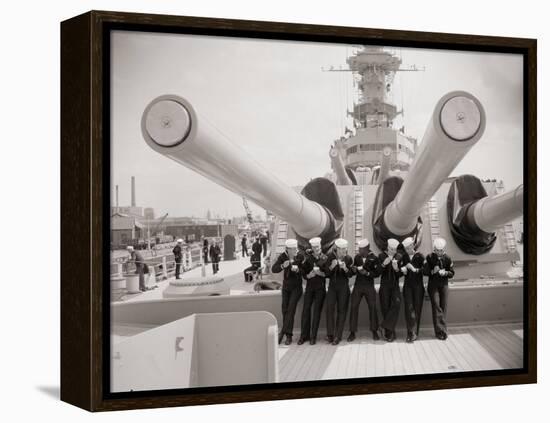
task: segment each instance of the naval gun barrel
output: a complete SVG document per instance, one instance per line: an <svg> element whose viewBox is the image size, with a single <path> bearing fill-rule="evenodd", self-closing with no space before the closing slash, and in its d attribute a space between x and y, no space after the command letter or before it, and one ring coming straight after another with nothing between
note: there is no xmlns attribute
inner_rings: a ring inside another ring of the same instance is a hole
<svg viewBox="0 0 550 423"><path fill-rule="evenodd" d="M447 94L440 99L435 108L428 125L417 153L404 182L393 201L386 208L384 214L384 222L388 230L394 235L401 236L411 233L416 226L418 217L424 205L435 193L441 185L471 148L481 137L485 129L486 119L484 110L480 102L472 94L461 91L455 91Z"/></svg>
<svg viewBox="0 0 550 423"><path fill-rule="evenodd" d="M492 197L485 197L477 201L469 207L467 214L467 221L474 224L478 228L487 233L495 232L499 227L515 219L523 214L523 185L519 185L516 189L496 195Z"/></svg>
<svg viewBox="0 0 550 423"><path fill-rule="evenodd" d="M381 184L388 176L390 171L390 167L391 155L392 151L390 147L386 147L382 150L381 157L381 161L378 180L378 184Z"/></svg>
<svg viewBox="0 0 550 423"><path fill-rule="evenodd" d="M306 239L317 236L322 236L331 226L331 215L325 208L316 202L308 199L285 184L254 160L242 149L229 140L203 117L198 115L191 103L181 97L174 95L163 95L152 100L145 109L141 121L142 134L147 144L155 151L193 170L214 182L270 211L284 220L300 235Z"/></svg>

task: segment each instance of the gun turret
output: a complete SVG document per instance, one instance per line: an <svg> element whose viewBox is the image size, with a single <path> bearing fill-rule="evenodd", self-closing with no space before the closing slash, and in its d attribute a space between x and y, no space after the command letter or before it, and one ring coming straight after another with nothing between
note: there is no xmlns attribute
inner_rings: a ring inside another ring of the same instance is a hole
<svg viewBox="0 0 550 423"><path fill-rule="evenodd" d="M373 214L374 238L379 248L384 249L388 238L402 239L407 236L411 236L419 242L418 233L421 211L424 206L471 148L481 137L484 131L486 119L484 110L480 102L472 95L466 92L456 91L447 94L440 99L435 108L408 174L401 186L395 181L391 182L395 177L388 178L379 186L379 190L384 191L386 181L398 189L394 199L390 203L378 202L379 209Z"/></svg>
<svg viewBox="0 0 550 423"><path fill-rule="evenodd" d="M453 237L458 247L467 254L480 255L486 253L492 249L496 239L496 232L499 227L522 215L523 211L523 185L519 185L516 189L490 197L488 196L481 180L473 175L462 175L454 180L450 187L447 199L447 211L449 226Z"/></svg>
<svg viewBox="0 0 550 423"><path fill-rule="evenodd" d="M339 199L334 211L327 207L300 194L285 184L254 160L242 149L234 144L196 112L192 105L187 100L175 95L164 95L154 99L145 109L141 121L142 135L149 146L159 153L193 170L214 182L270 211L284 220L305 240L319 235L325 243L335 238L341 225L337 222L339 211ZM333 183L323 178L317 179L323 179L322 184ZM311 193L317 191L311 187Z"/></svg>

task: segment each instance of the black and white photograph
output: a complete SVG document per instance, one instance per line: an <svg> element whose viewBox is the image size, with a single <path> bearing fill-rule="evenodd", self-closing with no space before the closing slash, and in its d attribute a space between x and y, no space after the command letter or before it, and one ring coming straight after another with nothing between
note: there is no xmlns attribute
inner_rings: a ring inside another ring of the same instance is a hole
<svg viewBox="0 0 550 423"><path fill-rule="evenodd" d="M455 50L115 30L110 32L110 122L110 258L110 389L112 393L279 383L424 375L459 374L524 368L524 349L524 62L521 54Z"/></svg>

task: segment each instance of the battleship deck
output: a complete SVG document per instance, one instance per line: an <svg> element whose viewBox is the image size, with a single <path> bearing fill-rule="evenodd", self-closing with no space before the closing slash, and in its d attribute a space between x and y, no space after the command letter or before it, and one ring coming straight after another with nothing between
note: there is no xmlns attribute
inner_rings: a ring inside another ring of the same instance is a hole
<svg viewBox="0 0 550 423"><path fill-rule="evenodd" d="M279 345L278 353L279 382L286 382L405 375L410 375L522 368L523 362L523 327L521 323L449 327L449 338L445 342L434 338L432 329L421 329L419 339L410 345L404 341L404 332L398 332L398 339L392 343L381 341L373 341L371 337L359 334L358 338L352 343L344 341L337 346L331 345L321 339L313 346L308 343L299 346L295 342L289 346ZM126 325L117 327L112 336L114 344L124 339L150 329L148 325Z"/></svg>
<svg viewBox="0 0 550 423"><path fill-rule="evenodd" d="M449 336L446 342L433 338L433 330L421 329L419 339L410 345L404 341L405 333L401 331L397 340L392 343L381 341L373 341L370 336L360 336L352 343L343 342L335 347L321 340L314 346L293 344L279 347L279 377L281 382L402 375L412 375L438 373L521 368L523 364L523 324L494 324L490 325L449 327Z"/></svg>
<svg viewBox="0 0 550 423"><path fill-rule="evenodd" d="M295 381L420 374L521 368L523 364L523 330L521 309L523 285L521 280L511 280L504 284L492 285L491 281L480 281L476 284L452 283L449 310L449 338L445 342L434 339L429 300L425 301L419 340L412 344L405 343L403 312L401 312L397 341L391 343L373 340L365 328L368 320L366 303L361 306L359 319L361 325L358 338L352 343L343 342L337 346L328 345L324 340L325 322L324 310L317 344L312 346L307 343L298 347L296 343L300 332L301 300L296 314L294 334L294 343L289 346L280 345L278 349L279 382ZM127 296L124 301L112 304L112 339L113 345L126 338L195 313L223 312L261 310L271 312L281 324L280 291L269 291L258 293L250 293L253 284L243 283L241 271L247 260L241 259L221 264L220 273L231 287L231 295L170 299L162 299L162 291L170 281L158 282L160 288L140 294ZM184 278L200 275L200 268L184 274ZM348 321L343 335L347 337Z"/></svg>

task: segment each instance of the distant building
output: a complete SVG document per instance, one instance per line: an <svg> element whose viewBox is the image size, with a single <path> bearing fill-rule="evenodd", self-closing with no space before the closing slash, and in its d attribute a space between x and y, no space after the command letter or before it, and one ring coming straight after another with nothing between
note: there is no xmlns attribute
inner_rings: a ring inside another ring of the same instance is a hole
<svg viewBox="0 0 550 423"><path fill-rule="evenodd" d="M111 244L115 246L121 246L130 245L134 243L133 241L142 238L145 234L145 229L142 223L138 221L137 217L120 213L116 213L111 216Z"/></svg>
<svg viewBox="0 0 550 423"><path fill-rule="evenodd" d="M143 207L142 207L123 206L125 207L111 207L111 215L118 214L116 213L137 217L142 217L144 216L144 212Z"/></svg>

